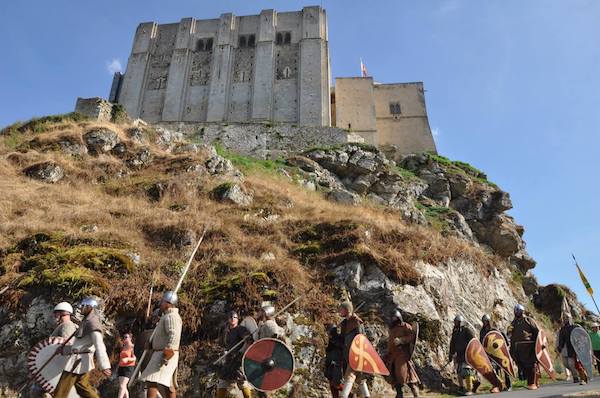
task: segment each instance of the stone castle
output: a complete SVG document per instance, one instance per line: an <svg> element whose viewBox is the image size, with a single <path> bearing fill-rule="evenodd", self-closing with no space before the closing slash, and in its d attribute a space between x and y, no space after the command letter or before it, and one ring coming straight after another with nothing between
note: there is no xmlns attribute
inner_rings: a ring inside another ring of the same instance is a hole
<svg viewBox="0 0 600 398"><path fill-rule="evenodd" d="M301 126L324 127L334 126L350 131L367 143L379 146L395 145L401 153L437 151L428 122L422 83L379 84L370 77L337 78L335 87L331 87L327 21L325 9L314 5L295 12L279 12L264 9L258 16L236 16L230 13L223 14L217 19L197 20L189 17L172 24L143 23L138 26L125 74L115 73L109 101L122 104L130 116L155 124L171 123L188 124L229 123L284 123Z"/></svg>

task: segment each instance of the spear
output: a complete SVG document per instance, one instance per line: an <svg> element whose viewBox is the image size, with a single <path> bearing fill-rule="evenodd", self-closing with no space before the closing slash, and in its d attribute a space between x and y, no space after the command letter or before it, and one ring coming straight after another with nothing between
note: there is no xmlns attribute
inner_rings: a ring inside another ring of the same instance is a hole
<svg viewBox="0 0 600 398"><path fill-rule="evenodd" d="M248 338L252 336L252 334L248 334L240 341L236 344L230 349L228 350L213 363L214 366L220 362L230 354L238 349ZM279 311L272 317L275 318L284 312L302 298L306 296L310 292L314 289L314 286L309 289L309 290L302 294L297 297Z"/></svg>
<svg viewBox="0 0 600 398"><path fill-rule="evenodd" d="M176 294L180 288L193 260L198 249L204 238L207 231L207 227L205 227L202 234L199 239L193 251L186 264L186 265L182 271L179 279L174 290ZM145 349L140 359L137 364L131 377L128 383L128 386L131 387L135 382L141 366L148 352L148 349ZM156 331L156 327L152 333L148 341L151 343Z"/></svg>
<svg viewBox="0 0 600 398"><path fill-rule="evenodd" d="M589 282L585 276L574 255L573 253L572 256L578 271L583 284L592 299L593 302L598 312L599 315L600 313L600 309L599 309L593 294L594 293L592 288Z"/></svg>

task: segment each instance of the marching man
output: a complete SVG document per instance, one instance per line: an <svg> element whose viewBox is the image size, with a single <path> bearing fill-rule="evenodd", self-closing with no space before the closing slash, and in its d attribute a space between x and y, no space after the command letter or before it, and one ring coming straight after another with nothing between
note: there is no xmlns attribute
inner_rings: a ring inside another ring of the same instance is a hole
<svg viewBox="0 0 600 398"><path fill-rule="evenodd" d="M258 335L258 339L268 338L272 338L281 339L285 337L285 333L282 327L278 325L274 318L275 314L275 309L272 305L267 305L262 307L259 313L258 319L259 323Z"/></svg>
<svg viewBox="0 0 600 398"><path fill-rule="evenodd" d="M466 351L468 343L475 337L474 333L469 327L465 325L465 319L461 314L455 316L453 329L450 343L449 356L449 362L454 361L460 387L464 395L473 395L477 390L480 383L477 379L476 372L466 361Z"/></svg>
<svg viewBox="0 0 600 398"><path fill-rule="evenodd" d="M73 309L71 305L67 302L61 302L54 307L53 311L53 315L57 325L51 335L53 337L58 337L69 338L77 329L77 325L72 321L71 317L73 313Z"/></svg>
<svg viewBox="0 0 600 398"><path fill-rule="evenodd" d="M344 348L344 380L342 393L339 395L343 398L348 398L350 394L355 381L358 382L360 392L363 398L370 397L370 393L367 384L366 380L361 373L355 372L349 365L349 354L354 337L359 334L364 334L364 327L363 322L354 312L353 304L348 301L340 303L339 310L339 314L343 319L340 326L341 335L343 340Z"/></svg>
<svg viewBox="0 0 600 398"><path fill-rule="evenodd" d="M532 390L538 388L537 383L538 368L535 347L537 337L539 330L534 320L524 315L524 307L518 303L514 308L514 313L515 317L510 326L509 330L511 337L510 349L511 355L515 360L520 371L527 380L527 388Z"/></svg>
<svg viewBox="0 0 600 398"><path fill-rule="evenodd" d="M157 398L158 394L163 398L172 398L176 397L177 378L177 370L179 355L179 348L182 329L182 320L176 307L178 300L177 294L172 291L167 291L163 296L160 304L160 308L162 315L155 329L152 339L149 343L148 349L151 353L150 361L140 376L140 380L145 381L147 389L147 398Z"/></svg>
<svg viewBox="0 0 600 398"><path fill-rule="evenodd" d="M416 337L415 331L409 323L404 322L400 310L397 309L392 313L387 347L387 355L383 358L390 371L390 381L396 391L396 398L404 398L402 389L404 385L408 385L414 397L419 397L419 391L418 387L420 380L416 372L415 367L411 359L412 352L410 346L415 343Z"/></svg>
<svg viewBox="0 0 600 398"><path fill-rule="evenodd" d="M55 391L54 398L67 398L73 386L81 398L100 398L99 394L89 381L90 373L95 367L94 362L94 355L103 374L108 378L111 374L111 367L103 339L102 325L95 310L99 303L93 298L89 297L82 300L80 305L82 313L85 317L76 334L72 345L61 346L57 349L58 353L69 357ZM63 305L62 311L67 307ZM65 323L64 330L68 327Z"/></svg>

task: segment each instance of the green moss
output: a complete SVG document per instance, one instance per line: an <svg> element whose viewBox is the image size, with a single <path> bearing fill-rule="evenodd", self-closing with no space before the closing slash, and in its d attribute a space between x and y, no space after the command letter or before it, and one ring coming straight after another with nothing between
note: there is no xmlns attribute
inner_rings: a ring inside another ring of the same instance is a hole
<svg viewBox="0 0 600 398"><path fill-rule="evenodd" d="M223 196L226 192L232 189L234 185L234 183L230 182L226 182L221 184L214 188L211 192L213 196L218 198Z"/></svg>
<svg viewBox="0 0 600 398"><path fill-rule="evenodd" d="M99 294L108 290L110 286L108 282L104 280L94 272L82 266L70 266L47 269L39 269L34 272L27 275L19 281L18 287L23 288L44 288L52 290L54 294L62 295L69 297L78 298L92 294Z"/></svg>
<svg viewBox="0 0 600 398"><path fill-rule="evenodd" d="M443 156L436 154L430 153L426 153L426 156L430 159L444 166L446 166L447 172L451 173L460 174L467 176L478 182L492 186L497 188L497 185L487 179L487 175L478 169L471 165L465 162L459 161L453 161Z"/></svg>
<svg viewBox="0 0 600 398"><path fill-rule="evenodd" d="M234 166L235 166L245 173L259 171L266 172L270 174L275 174L278 169L286 167L285 161L281 159L272 160L268 159L265 160L239 154L229 150L225 149L222 145L217 143L215 146L218 154L223 157L230 160Z"/></svg>
<svg viewBox="0 0 600 398"><path fill-rule="evenodd" d="M403 168L399 166L396 166L395 169L401 176L407 180L411 180L418 179L418 177L411 171L407 169Z"/></svg>
<svg viewBox="0 0 600 398"><path fill-rule="evenodd" d="M453 210L449 208L445 207L425 205L421 203L417 202L415 205L424 215L432 227L438 231L443 232L449 230L450 226L447 218L449 214L453 212Z"/></svg>

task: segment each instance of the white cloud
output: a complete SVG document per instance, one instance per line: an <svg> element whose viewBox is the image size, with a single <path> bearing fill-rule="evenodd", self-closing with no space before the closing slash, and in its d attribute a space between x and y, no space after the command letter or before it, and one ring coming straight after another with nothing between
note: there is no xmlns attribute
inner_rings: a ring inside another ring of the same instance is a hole
<svg viewBox="0 0 600 398"><path fill-rule="evenodd" d="M434 137L438 137L439 136L441 132L439 128L435 127L433 128L432 129L432 134Z"/></svg>
<svg viewBox="0 0 600 398"><path fill-rule="evenodd" d="M106 63L107 70L111 75L117 72L122 72L123 68L121 63L119 59L114 58L110 61Z"/></svg>
<svg viewBox="0 0 600 398"><path fill-rule="evenodd" d="M456 0L446 0L440 7L435 10L435 13L439 16L446 16L457 11L460 7L461 9L461 4Z"/></svg>

